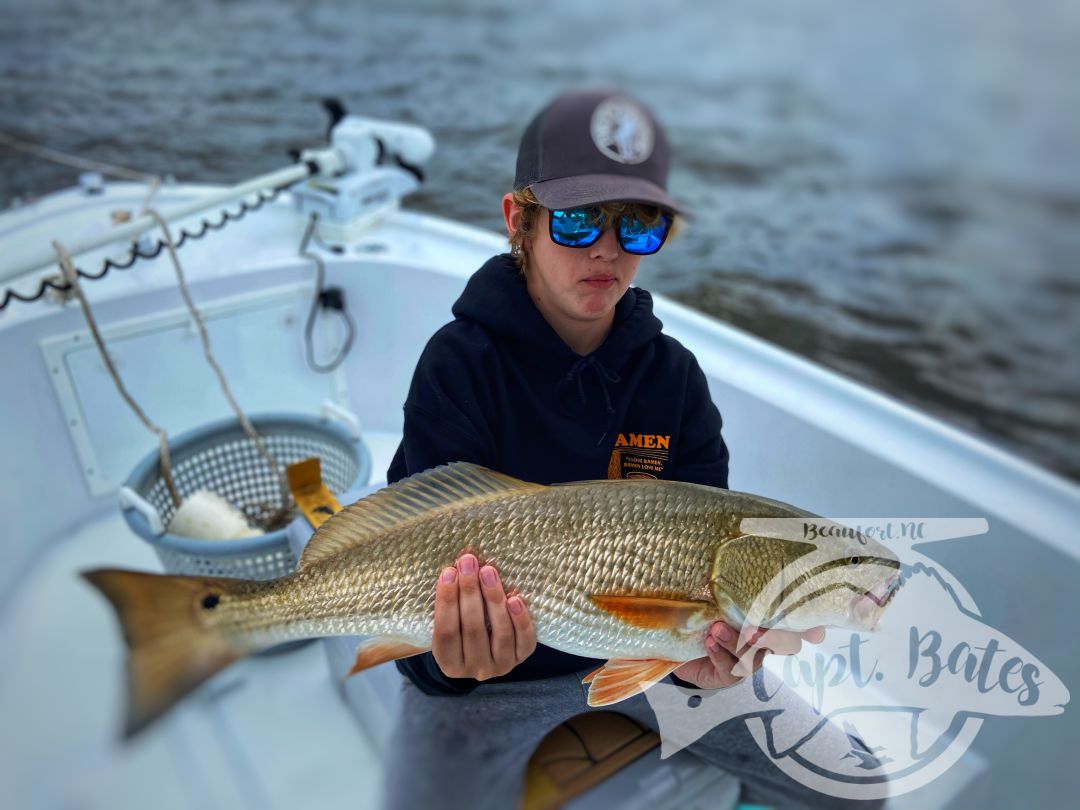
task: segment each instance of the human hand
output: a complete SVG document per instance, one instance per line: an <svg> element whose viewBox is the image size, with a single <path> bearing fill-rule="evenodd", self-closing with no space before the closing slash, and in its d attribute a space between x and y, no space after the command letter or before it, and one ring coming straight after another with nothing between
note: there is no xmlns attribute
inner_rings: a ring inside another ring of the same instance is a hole
<svg viewBox="0 0 1080 810"><path fill-rule="evenodd" d="M744 628L742 634L750 648L758 648L754 651L752 671L741 658L740 653L745 656L747 649L739 649L740 635L724 622L714 622L707 631L704 641L707 656L686 662L674 671L674 675L703 689L725 688L736 684L760 668L765 655L771 652L779 654L798 654L804 640L810 643L820 643L825 637L824 627L816 627L801 633L772 629L764 632L759 628Z"/></svg>
<svg viewBox="0 0 1080 810"><path fill-rule="evenodd" d="M535 629L524 601L517 595L507 597L495 567L488 565L478 569L477 557L470 553L463 553L455 566L444 569L437 582L432 650L436 662L444 674L450 677L467 677L483 681L506 673L534 652L537 643Z"/></svg>

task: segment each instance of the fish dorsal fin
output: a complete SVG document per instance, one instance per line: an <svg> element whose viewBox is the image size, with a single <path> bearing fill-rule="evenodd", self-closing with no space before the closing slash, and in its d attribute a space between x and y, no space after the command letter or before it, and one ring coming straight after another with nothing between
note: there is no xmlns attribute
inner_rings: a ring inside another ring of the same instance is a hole
<svg viewBox="0 0 1080 810"><path fill-rule="evenodd" d="M542 485L527 482L466 462L456 462L413 475L378 491L345 508L326 521L316 532L301 556L299 563L301 569L355 547L392 528L435 511L457 507L510 492L543 489Z"/></svg>

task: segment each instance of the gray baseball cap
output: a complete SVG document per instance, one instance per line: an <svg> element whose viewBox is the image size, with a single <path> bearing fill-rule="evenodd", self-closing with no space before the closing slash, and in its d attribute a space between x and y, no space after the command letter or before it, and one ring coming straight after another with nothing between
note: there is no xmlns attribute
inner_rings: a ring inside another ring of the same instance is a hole
<svg viewBox="0 0 1080 810"><path fill-rule="evenodd" d="M617 201L637 202L659 206L678 213L687 212L666 193L669 162L669 148L664 131L645 105L623 93L613 90L578 90L561 94L535 116L525 130L519 148L514 186L518 189L529 187L541 205L552 210Z"/></svg>

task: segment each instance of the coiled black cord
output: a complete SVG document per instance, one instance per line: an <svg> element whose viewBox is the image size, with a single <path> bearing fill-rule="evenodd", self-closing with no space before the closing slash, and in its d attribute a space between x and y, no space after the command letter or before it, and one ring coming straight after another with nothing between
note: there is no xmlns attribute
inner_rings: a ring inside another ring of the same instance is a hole
<svg viewBox="0 0 1080 810"><path fill-rule="evenodd" d="M191 233L181 227L178 238L174 242L174 247L179 248L188 240L196 240L202 238L209 230L221 230L227 223L240 220L248 213L255 211L277 198L288 186L284 185L267 192L258 192L258 198L253 204L241 199L239 209L234 213L222 208L222 219L216 223L206 219L201 220L199 229ZM154 248L145 252L139 248L137 243L133 244L127 258L119 261L106 258L99 273L93 273L76 268L76 273L81 279L98 280L105 276L111 269L122 270L130 269L139 259L152 259L157 257L165 247L164 242L158 239ZM70 285L66 282L47 278L40 281L37 290L29 295L24 295L11 288L6 291L0 303L0 312L15 300L28 303L38 300L50 289L62 292L70 290Z"/></svg>
<svg viewBox="0 0 1080 810"><path fill-rule="evenodd" d="M306 251L313 236L318 244L323 244L316 231L319 215L312 213L300 244L299 255L314 262L316 272L315 291L304 330L305 342L305 355L307 363L312 370L321 373L329 373L337 369L345 359L353 344L355 337L355 324L347 310L343 288L338 287L324 288L325 266L319 255ZM315 359L313 331L317 316L320 308L337 310L344 321L346 329L346 335L340 349L329 363L321 364Z"/></svg>

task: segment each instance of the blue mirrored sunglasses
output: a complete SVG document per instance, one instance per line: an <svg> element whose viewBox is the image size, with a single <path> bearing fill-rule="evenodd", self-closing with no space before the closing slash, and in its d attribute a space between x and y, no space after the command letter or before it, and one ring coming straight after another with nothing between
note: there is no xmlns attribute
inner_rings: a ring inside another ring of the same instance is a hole
<svg viewBox="0 0 1080 810"><path fill-rule="evenodd" d="M606 217L599 205L578 208L550 210L549 231L553 241L562 246L580 248L588 247L596 243L606 226ZM635 216L626 213L619 217L616 227L617 241L625 252L636 255L649 255L659 251L667 237L672 223L672 216L664 212L654 224L646 225Z"/></svg>

